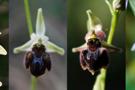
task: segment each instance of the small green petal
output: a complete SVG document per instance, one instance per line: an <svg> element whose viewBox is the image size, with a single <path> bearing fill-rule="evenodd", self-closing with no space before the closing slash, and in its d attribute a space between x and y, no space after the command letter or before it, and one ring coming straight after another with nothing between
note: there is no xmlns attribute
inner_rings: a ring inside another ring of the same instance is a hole
<svg viewBox="0 0 135 90"><path fill-rule="evenodd" d="M42 10L42 8L39 8L38 11L37 15L36 28L36 34L39 35L44 35L45 33L45 24L43 15Z"/></svg>
<svg viewBox="0 0 135 90"><path fill-rule="evenodd" d="M16 54L23 52L25 52L29 50L29 48L30 50L32 45L34 41L35 40L31 40L27 42L23 45L15 48L14 48L13 52Z"/></svg>
<svg viewBox="0 0 135 90"><path fill-rule="evenodd" d="M46 48L47 46L47 51L50 52L55 52L61 55L64 55L64 49L56 45L49 41L48 41L47 45Z"/></svg>
<svg viewBox="0 0 135 90"><path fill-rule="evenodd" d="M7 51L3 48L4 47L0 45L0 54L3 55L7 55Z"/></svg>
<svg viewBox="0 0 135 90"><path fill-rule="evenodd" d="M32 33L30 36L31 39L35 39L37 37L35 33Z"/></svg>

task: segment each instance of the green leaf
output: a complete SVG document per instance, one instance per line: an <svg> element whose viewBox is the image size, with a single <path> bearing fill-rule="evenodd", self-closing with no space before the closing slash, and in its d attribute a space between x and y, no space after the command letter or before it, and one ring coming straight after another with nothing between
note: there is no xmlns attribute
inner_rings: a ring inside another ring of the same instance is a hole
<svg viewBox="0 0 135 90"><path fill-rule="evenodd" d="M133 13L135 17L135 0L129 0L129 3L133 12Z"/></svg>

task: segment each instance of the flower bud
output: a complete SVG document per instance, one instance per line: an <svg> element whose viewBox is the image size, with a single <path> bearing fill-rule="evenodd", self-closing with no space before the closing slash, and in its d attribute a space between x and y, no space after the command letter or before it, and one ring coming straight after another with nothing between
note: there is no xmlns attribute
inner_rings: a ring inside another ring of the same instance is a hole
<svg viewBox="0 0 135 90"><path fill-rule="evenodd" d="M115 11L116 10L121 10L121 11L125 10L126 6L125 0L113 0L113 4L112 5Z"/></svg>

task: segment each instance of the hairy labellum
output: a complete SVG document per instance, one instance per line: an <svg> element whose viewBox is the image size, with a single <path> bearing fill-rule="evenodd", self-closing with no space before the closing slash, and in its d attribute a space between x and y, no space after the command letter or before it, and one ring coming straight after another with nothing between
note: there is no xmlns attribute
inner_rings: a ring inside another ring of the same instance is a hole
<svg viewBox="0 0 135 90"><path fill-rule="evenodd" d="M90 53L90 55L87 54L89 54L89 50L87 49L88 50L83 50L80 54L80 64L84 71L85 70L87 69L93 76L94 74L94 73L102 68L107 67L109 63L109 60L107 50L105 48L101 47L100 49L99 47L96 53ZM91 54L95 54L95 56L93 55Z"/></svg>
<svg viewBox="0 0 135 90"><path fill-rule="evenodd" d="M35 76L36 77L37 77L44 74L46 69L48 69L49 72L51 68L51 63L49 54L45 52L45 48L44 45L38 43L34 45L32 49L32 51L26 53L25 62L26 69L28 69L29 68L31 72L31 74Z"/></svg>

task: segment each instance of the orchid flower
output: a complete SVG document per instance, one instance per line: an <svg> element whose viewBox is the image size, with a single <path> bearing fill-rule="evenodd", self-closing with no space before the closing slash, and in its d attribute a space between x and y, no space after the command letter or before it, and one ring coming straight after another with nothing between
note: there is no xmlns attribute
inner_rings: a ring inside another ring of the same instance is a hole
<svg viewBox="0 0 135 90"><path fill-rule="evenodd" d="M7 55L7 51L5 50L3 46L0 45L0 55ZM0 31L0 36L2 34Z"/></svg>
<svg viewBox="0 0 135 90"><path fill-rule="evenodd" d="M93 31L94 31L96 35L101 42L102 46L108 49L109 52L121 52L121 49L113 45L109 44L107 44L106 40L105 42L106 35L104 31L103 30L102 22L101 21L97 16L93 15L92 11L90 9L86 11L87 17L88 15L87 26L87 32L85 36L85 43L83 45L73 48L72 47L72 51L73 53L80 52L83 50L84 50L88 47L87 46L88 37L91 36Z"/></svg>
<svg viewBox="0 0 135 90"><path fill-rule="evenodd" d="M85 43L82 45L78 47L73 48L72 51L73 53L77 52L81 52L83 50L87 48L87 44L86 44L89 36L92 34L92 33L94 29L95 33L100 32L104 34L103 36L102 34L102 38L105 38L106 37L104 32L102 30L102 24L100 20L97 16L93 15L92 11L89 9L85 11L87 12L86 13L88 17L87 24L87 32L84 38L85 39ZM101 36L101 35L100 34L100 36Z"/></svg>
<svg viewBox="0 0 135 90"><path fill-rule="evenodd" d="M36 32L31 34L30 39L30 40L26 42L26 43L21 46L14 48L13 52L16 54L21 52L25 52L30 51L35 43L39 43L43 44L46 48L46 52L50 53L54 52L59 54L62 55L64 54L64 49L56 45L50 41L49 42L49 37L45 35L46 30L45 25L44 19L42 11L42 8L39 8L38 11L37 15L36 28Z"/></svg>

